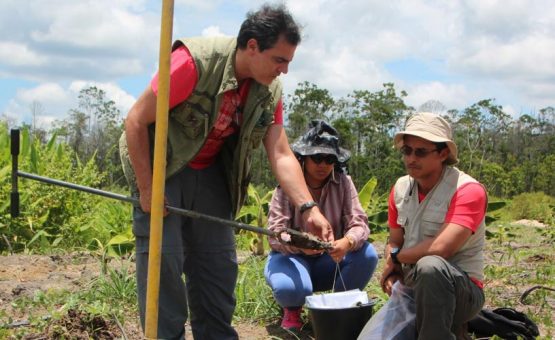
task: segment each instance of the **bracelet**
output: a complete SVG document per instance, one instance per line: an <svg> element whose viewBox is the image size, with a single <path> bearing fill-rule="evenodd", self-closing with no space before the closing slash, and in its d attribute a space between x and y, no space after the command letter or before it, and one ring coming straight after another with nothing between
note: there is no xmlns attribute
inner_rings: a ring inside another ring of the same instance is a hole
<svg viewBox="0 0 555 340"><path fill-rule="evenodd" d="M312 201L308 201L300 206L299 210L301 215L307 210L312 208L318 205L316 202Z"/></svg>
<svg viewBox="0 0 555 340"><path fill-rule="evenodd" d="M349 244L349 251L351 251L354 247L356 243L354 238L353 237L349 235L345 235L345 238L348 240Z"/></svg>

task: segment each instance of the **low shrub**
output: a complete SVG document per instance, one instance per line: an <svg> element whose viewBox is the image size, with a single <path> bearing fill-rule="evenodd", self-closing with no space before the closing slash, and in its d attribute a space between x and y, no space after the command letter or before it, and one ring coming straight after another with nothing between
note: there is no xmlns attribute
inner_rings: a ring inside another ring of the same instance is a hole
<svg viewBox="0 0 555 340"><path fill-rule="evenodd" d="M515 196L509 206L508 212L513 220L528 219L536 220L549 225L555 225L555 198L547 195L542 192L536 192L532 193L525 193Z"/></svg>

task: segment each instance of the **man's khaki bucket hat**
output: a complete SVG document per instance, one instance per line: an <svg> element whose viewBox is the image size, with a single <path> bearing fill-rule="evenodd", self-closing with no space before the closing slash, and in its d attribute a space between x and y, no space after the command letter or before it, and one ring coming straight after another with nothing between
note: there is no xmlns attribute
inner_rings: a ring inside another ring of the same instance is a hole
<svg viewBox="0 0 555 340"><path fill-rule="evenodd" d="M394 144L397 149L400 149L403 145L403 135L410 135L415 136L434 142L445 142L449 149L450 153L445 162L448 165L453 165L459 162L457 156L458 153L456 144L453 141L451 125L443 118L436 114L428 112L420 112L411 116L407 121L405 126L405 130L397 133L394 138Z"/></svg>

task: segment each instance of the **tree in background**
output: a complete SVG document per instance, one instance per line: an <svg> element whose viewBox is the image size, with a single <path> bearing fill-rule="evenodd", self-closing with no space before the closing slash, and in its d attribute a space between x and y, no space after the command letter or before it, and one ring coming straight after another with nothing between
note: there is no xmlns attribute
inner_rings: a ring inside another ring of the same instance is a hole
<svg viewBox="0 0 555 340"><path fill-rule="evenodd" d="M555 147L555 108L551 106L540 109L538 113L524 114L518 117L511 117L492 99L483 99L461 110L447 108L438 100L430 100L421 105L419 109L440 114L451 122L455 131L455 141L459 147L460 167L486 185L490 194L500 197L509 198L526 192L541 191L555 196L555 173L554 169ZM392 136L403 128L406 118L414 112L413 108L405 104L406 92L397 90L393 83L386 83L378 91L356 90L343 97L334 97L329 91L309 82L302 82L284 102L284 123L291 142L307 128L309 122L314 119L325 119L339 131L343 146L353 152L349 165L349 172L358 188L374 176L377 180L376 193L380 195L388 192L397 177L404 173L401 155L392 147ZM105 91L93 86L80 90L77 107L69 111L67 120L57 122L46 135L57 134L57 139L65 141L82 162L93 158L100 172L105 173L101 186L124 185L118 152L118 142L122 129L122 120L114 102L107 99ZM272 189L276 184L263 148L259 148L254 155L252 165L253 183L263 189ZM34 118L31 125L24 125L30 132L39 130L38 117L47 110L36 101L30 108ZM4 114L2 121L13 127L13 122ZM35 137L42 141L42 135L37 133Z"/></svg>
<svg viewBox="0 0 555 340"><path fill-rule="evenodd" d="M403 98L407 96L405 91L397 93L392 83L385 83L382 90L374 92L363 90L356 90L345 99L338 101L338 108L334 114L335 119L332 123L338 122L342 136L347 142L346 146L353 154L350 163L350 171L357 186L363 185L369 178L376 176L378 180L378 190L382 191L388 189L392 181L402 173L401 163L398 155L392 147L391 140L394 132L398 130L407 115L414 110L405 104ZM353 146L348 144L354 142Z"/></svg>
<svg viewBox="0 0 555 340"><path fill-rule="evenodd" d="M293 95L289 95L284 103L284 123L290 143L292 142L306 130L310 121L317 119L329 120L329 111L334 107L334 100L328 90L319 88L315 85L306 81L299 84ZM259 148L253 153L252 162L253 179L259 184L268 189L274 187L277 183L270 169L265 152L263 148Z"/></svg>
<svg viewBox="0 0 555 340"><path fill-rule="evenodd" d="M46 143L47 137L47 131L39 126L38 125L38 118L46 111L41 103L37 101L33 101L29 106L30 111L32 116L32 122L30 128L32 138L40 140L42 143Z"/></svg>
<svg viewBox="0 0 555 340"><path fill-rule="evenodd" d="M312 120L316 119L329 120L330 111L334 106L335 102L328 90L319 88L314 84L305 81L299 84L293 95L288 96L284 111L287 113L287 118L288 122L287 127L288 136L291 141L296 139L299 136L307 129L308 125Z"/></svg>
<svg viewBox="0 0 555 340"><path fill-rule="evenodd" d="M94 158L99 170L108 174L105 185L115 184L124 185L123 174L120 166L118 141L123 129L121 114L114 101L107 99L105 91L94 86L90 86L81 90L78 96L78 107L69 111L69 117L68 121L57 122L55 129L59 135L65 136L66 141L82 161Z"/></svg>
<svg viewBox="0 0 555 340"><path fill-rule="evenodd" d="M434 113L439 115L443 115L447 110L447 109L444 104L437 100L428 100L423 104L419 106L418 111L423 112L429 112Z"/></svg>
<svg viewBox="0 0 555 340"><path fill-rule="evenodd" d="M465 160L461 165L461 169L469 173L476 174L478 178L485 160L495 160L491 157L501 156L500 151L504 150L507 146L502 138L507 132L510 125L510 116L504 112L501 106L495 104L493 99L486 99L478 102L463 110L459 115L453 125L457 144L461 150L460 154Z"/></svg>

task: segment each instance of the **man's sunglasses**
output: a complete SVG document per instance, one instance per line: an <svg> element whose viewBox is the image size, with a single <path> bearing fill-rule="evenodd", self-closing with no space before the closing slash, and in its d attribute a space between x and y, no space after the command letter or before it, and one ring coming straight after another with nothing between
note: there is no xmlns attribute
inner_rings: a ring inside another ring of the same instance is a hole
<svg viewBox="0 0 555 340"><path fill-rule="evenodd" d="M323 161L325 161L326 164L334 164L337 160L336 156L331 154L315 154L309 156L314 163L319 164Z"/></svg>
<svg viewBox="0 0 555 340"><path fill-rule="evenodd" d="M423 148L417 148L413 149L412 147L405 145L404 146L400 148L400 152L404 155L406 156L410 156L413 152L414 151L415 156L419 158L423 158L427 156L429 154L433 152L438 152L441 150L439 149L434 149L430 150Z"/></svg>

